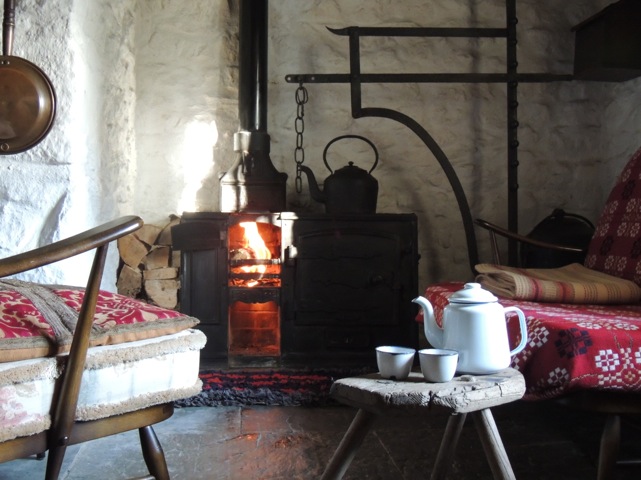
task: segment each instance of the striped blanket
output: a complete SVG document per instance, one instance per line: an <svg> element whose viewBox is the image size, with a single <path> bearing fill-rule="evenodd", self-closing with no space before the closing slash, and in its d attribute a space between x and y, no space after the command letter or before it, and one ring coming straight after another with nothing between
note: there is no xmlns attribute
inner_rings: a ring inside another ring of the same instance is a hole
<svg viewBox="0 0 641 480"><path fill-rule="evenodd" d="M641 300L641 288L634 282L589 269L578 263L574 263L560 268L544 269L523 269L491 264L482 264L476 265L476 269L479 274L476 279L485 289L503 298L544 302L584 304L636 304Z"/></svg>

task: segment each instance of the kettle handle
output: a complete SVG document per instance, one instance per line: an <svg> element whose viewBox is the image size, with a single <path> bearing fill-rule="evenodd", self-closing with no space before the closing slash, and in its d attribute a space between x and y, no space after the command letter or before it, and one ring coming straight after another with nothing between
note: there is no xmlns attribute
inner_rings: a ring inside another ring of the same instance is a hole
<svg viewBox="0 0 641 480"><path fill-rule="evenodd" d="M370 175L377 165L379 157L378 151L373 143L368 139L364 137L357 135L348 134L337 137L331 140L326 146L323 152L323 160L330 173L334 173L333 172L327 161L326 155L329 148L332 144L339 140L349 138L354 138L363 140L371 146L375 154L375 160L373 165L368 172Z"/></svg>
<svg viewBox="0 0 641 480"><path fill-rule="evenodd" d="M507 307L503 309L505 313L510 312L514 312L518 315L520 328L521 332L521 337L519 345L515 349L510 352L510 357L522 351L525 347L528 339L527 334L527 327L524 313L517 307Z"/></svg>

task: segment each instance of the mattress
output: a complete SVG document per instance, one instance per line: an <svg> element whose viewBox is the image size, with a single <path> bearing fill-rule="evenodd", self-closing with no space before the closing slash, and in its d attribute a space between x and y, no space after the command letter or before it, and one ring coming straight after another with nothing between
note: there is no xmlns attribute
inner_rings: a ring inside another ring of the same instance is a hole
<svg viewBox="0 0 641 480"><path fill-rule="evenodd" d="M76 420L92 420L137 410L149 406L173 401L195 395L201 391L202 383L198 377L200 353L206 342L206 336L196 329L188 329L176 333L114 345L96 346L89 349L82 380ZM65 354L54 357L28 359L0 364L0 441L37 433L49 428L53 394L61 377L65 358Z"/></svg>

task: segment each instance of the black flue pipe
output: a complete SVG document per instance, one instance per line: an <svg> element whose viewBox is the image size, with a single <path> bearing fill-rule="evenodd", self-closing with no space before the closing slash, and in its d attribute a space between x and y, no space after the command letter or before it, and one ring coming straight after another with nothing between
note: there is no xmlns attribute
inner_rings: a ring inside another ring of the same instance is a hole
<svg viewBox="0 0 641 480"><path fill-rule="evenodd" d="M239 117L241 130L267 132L267 77L268 19L267 0L241 0L239 11Z"/></svg>
<svg viewBox="0 0 641 480"><path fill-rule="evenodd" d="M286 186L287 174L277 171L270 159L270 137L267 131L267 104L268 68L267 64L268 42L268 0L239 0L239 51L238 55L239 73L239 130L234 136L234 150L239 154L236 163L220 178L220 204L222 212L280 212L286 209Z"/></svg>

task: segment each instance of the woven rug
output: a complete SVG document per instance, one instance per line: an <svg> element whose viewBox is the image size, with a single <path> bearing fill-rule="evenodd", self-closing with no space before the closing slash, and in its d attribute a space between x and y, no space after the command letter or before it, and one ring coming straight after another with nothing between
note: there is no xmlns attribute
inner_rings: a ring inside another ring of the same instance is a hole
<svg viewBox="0 0 641 480"><path fill-rule="evenodd" d="M203 388L199 395L175 402L175 407L218 406L250 406L259 405L282 406L318 406L330 404L334 402L329 395L331 385L336 379L373 372L372 368L352 368L350 369L286 370L270 370L230 371L216 370L202 371L199 375L203 382Z"/></svg>

